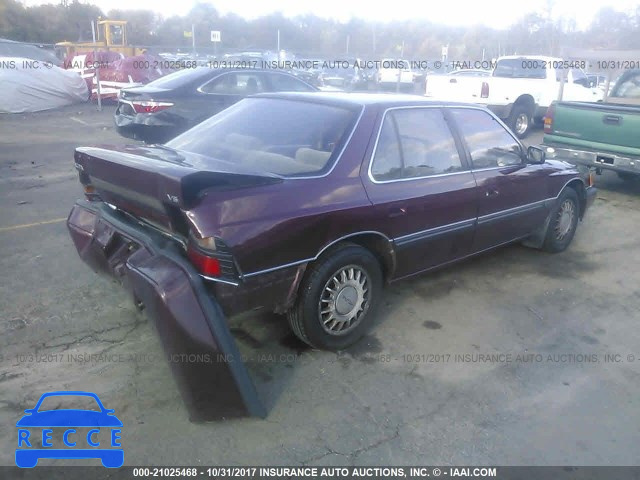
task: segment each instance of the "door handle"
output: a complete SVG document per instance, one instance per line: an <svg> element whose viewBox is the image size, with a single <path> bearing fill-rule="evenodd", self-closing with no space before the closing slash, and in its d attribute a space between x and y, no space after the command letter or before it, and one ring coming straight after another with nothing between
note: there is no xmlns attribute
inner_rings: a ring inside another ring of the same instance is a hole
<svg viewBox="0 0 640 480"><path fill-rule="evenodd" d="M603 123L611 125L620 125L622 121L622 120L621 116L615 115L604 115L603 118Z"/></svg>
<svg viewBox="0 0 640 480"><path fill-rule="evenodd" d="M487 196L485 197L490 197L499 195L499 191L497 190L487 190L485 194Z"/></svg>
<svg viewBox="0 0 640 480"><path fill-rule="evenodd" d="M401 216L405 215L407 211L405 207L394 207L389 210L389 217L392 218Z"/></svg>

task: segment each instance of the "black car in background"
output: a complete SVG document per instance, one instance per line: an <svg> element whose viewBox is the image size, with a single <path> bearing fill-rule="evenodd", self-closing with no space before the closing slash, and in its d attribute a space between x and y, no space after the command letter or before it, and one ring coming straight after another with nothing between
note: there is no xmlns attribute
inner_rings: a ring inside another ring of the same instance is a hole
<svg viewBox="0 0 640 480"><path fill-rule="evenodd" d="M124 89L120 91L114 119L118 132L125 137L142 140L148 143L163 143L249 95L264 92L307 92L319 90L315 87L291 74L275 70L241 69L211 69L206 66L176 72L142 86Z"/></svg>

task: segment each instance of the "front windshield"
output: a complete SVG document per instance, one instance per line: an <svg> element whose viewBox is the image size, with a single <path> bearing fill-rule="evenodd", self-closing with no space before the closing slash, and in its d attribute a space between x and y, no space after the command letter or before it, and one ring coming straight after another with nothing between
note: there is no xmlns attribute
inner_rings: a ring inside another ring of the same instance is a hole
<svg viewBox="0 0 640 480"><path fill-rule="evenodd" d="M258 172L264 172L284 176L301 176L320 173L331 167L354 125L358 112L350 109L303 101L265 98L250 98L242 101L209 119L167 143L168 147L195 153L239 164L243 168Z"/></svg>

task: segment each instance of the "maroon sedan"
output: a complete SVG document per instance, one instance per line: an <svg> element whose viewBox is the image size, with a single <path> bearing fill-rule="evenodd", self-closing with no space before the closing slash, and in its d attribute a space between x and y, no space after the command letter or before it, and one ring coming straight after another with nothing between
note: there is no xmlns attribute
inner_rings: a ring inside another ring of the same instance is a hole
<svg viewBox="0 0 640 480"><path fill-rule="evenodd" d="M560 252L570 244L578 224L596 194L590 183L570 164L546 158L539 147L524 148L499 119L485 109L470 105L437 103L415 96L332 93L266 94L244 100L163 145L77 148L75 162L87 199L76 203L67 222L80 256L95 269L120 279L132 292L137 305L148 310L171 358L194 358L198 360L170 362L194 420L243 413L265 415L223 316L261 307L286 314L293 332L303 341L318 348L343 349L358 340L369 327L384 284L433 269L515 241L551 252Z"/></svg>

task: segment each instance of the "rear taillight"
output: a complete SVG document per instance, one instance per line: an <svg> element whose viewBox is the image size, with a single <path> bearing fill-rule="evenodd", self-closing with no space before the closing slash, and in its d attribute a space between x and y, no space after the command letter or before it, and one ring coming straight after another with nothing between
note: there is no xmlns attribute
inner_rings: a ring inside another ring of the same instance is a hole
<svg viewBox="0 0 640 480"><path fill-rule="evenodd" d="M222 272L220 261L216 256L216 243L214 237L201 238L193 234L189 238L187 253L188 257L192 263L201 274L211 277L219 277Z"/></svg>
<svg viewBox="0 0 640 480"><path fill-rule="evenodd" d="M486 82L482 82L481 91L481 98L488 98L489 96L489 84Z"/></svg>
<svg viewBox="0 0 640 480"><path fill-rule="evenodd" d="M90 177L83 171L83 166L77 163L75 165L78 172L79 180L83 188L84 194L87 200L92 201L96 201L101 200L99 195L96 190L94 186L92 185Z"/></svg>
<svg viewBox="0 0 640 480"><path fill-rule="evenodd" d="M96 191L94 186L90 184L86 185L83 185L84 194L86 199L90 201L100 201L101 199L99 195Z"/></svg>
<svg viewBox="0 0 640 480"><path fill-rule="evenodd" d="M544 133L552 133L553 129L553 124L555 112L555 103L551 103L551 104L548 108L544 118Z"/></svg>
<svg viewBox="0 0 640 480"><path fill-rule="evenodd" d="M132 101L131 103L136 113L155 113L164 110L173 106L173 103L168 102L146 101L136 100L138 101Z"/></svg>
<svg viewBox="0 0 640 480"><path fill-rule="evenodd" d="M221 274L221 266L218 258L207 255L190 244L187 251L189 259L197 270L202 274L209 277L219 277Z"/></svg>

